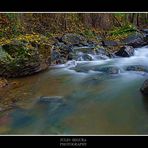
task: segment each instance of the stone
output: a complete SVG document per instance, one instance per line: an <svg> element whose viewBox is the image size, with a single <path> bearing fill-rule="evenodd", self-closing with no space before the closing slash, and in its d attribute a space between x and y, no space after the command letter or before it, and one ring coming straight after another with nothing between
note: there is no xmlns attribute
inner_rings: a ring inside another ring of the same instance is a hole
<svg viewBox="0 0 148 148"><path fill-rule="evenodd" d="M125 69L128 71L137 71L148 72L148 68L145 67L141 65L131 65L133 66L129 66Z"/></svg>
<svg viewBox="0 0 148 148"><path fill-rule="evenodd" d="M129 36L123 40L122 41L123 43L129 46L131 46L135 48L140 47L146 45L146 43L144 39L144 35L140 33L136 33L134 34L133 34Z"/></svg>
<svg viewBox="0 0 148 148"><path fill-rule="evenodd" d="M40 103L45 104L43 103L48 104L46 103L53 104L63 104L64 102L64 97L62 96L41 96L37 102L37 103L42 104Z"/></svg>
<svg viewBox="0 0 148 148"><path fill-rule="evenodd" d="M104 67L99 69L101 70L99 71L102 71L108 74L119 74L120 73L120 69L116 67Z"/></svg>
<svg viewBox="0 0 148 148"><path fill-rule="evenodd" d="M2 78L0 78L0 88L4 87L8 85L8 81L6 79Z"/></svg>
<svg viewBox="0 0 148 148"><path fill-rule="evenodd" d="M83 46L88 45L87 40L85 39L86 38L81 35L69 33L68 33L64 35L63 34L62 40L61 38L62 42L63 42L67 45L85 45Z"/></svg>
<svg viewBox="0 0 148 148"><path fill-rule="evenodd" d="M48 68L48 66L45 62L45 61L40 58L40 55L38 49L34 47L29 43L25 43L20 41L16 41L16 40L8 44L4 45L1 47L0 48L0 56L1 54L0 63L0 76L7 77L20 77L28 75L33 75L31 74L37 73L44 70Z"/></svg>
<svg viewBox="0 0 148 148"><path fill-rule="evenodd" d="M118 42L109 40L104 40L106 41L102 41L102 45L105 46L118 46L119 45Z"/></svg>
<svg viewBox="0 0 148 148"><path fill-rule="evenodd" d="M87 54L84 54L82 55L76 60L81 61L92 61L93 59L91 55Z"/></svg>
<svg viewBox="0 0 148 148"><path fill-rule="evenodd" d="M117 56L124 57L129 57L134 55L134 48L131 46L124 46L120 48L119 51L115 52L116 57Z"/></svg>
<svg viewBox="0 0 148 148"><path fill-rule="evenodd" d="M148 97L148 79L146 80L145 80L140 89L140 91L141 91L143 95L147 95Z"/></svg>

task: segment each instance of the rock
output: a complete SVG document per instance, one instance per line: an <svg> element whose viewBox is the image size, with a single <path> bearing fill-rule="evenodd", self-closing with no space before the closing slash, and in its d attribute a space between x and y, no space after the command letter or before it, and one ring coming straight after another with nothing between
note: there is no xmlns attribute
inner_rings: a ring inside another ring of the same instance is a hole
<svg viewBox="0 0 148 148"><path fill-rule="evenodd" d="M8 85L8 81L6 79L2 78L0 78L0 88L4 87Z"/></svg>
<svg viewBox="0 0 148 148"><path fill-rule="evenodd" d="M118 46L119 45L118 42L109 40L104 40L106 41L102 41L102 45L105 46Z"/></svg>
<svg viewBox="0 0 148 148"><path fill-rule="evenodd" d="M55 61L59 60L60 58L60 53L58 51L54 50L55 51L51 52L51 63L57 63Z"/></svg>
<svg viewBox="0 0 148 148"><path fill-rule="evenodd" d="M78 57L77 61L92 61L93 59L93 57L91 55L87 54L83 54L79 57Z"/></svg>
<svg viewBox="0 0 148 148"><path fill-rule="evenodd" d="M1 54L0 63L0 76L9 77L19 77L33 74L39 72L48 68L48 66L49 65L45 64L45 61L41 59L40 55L37 48L33 47L30 43L26 43L19 41L14 41L10 43L2 46L1 48L0 46L0 56Z"/></svg>
<svg viewBox="0 0 148 148"><path fill-rule="evenodd" d="M120 69L116 67L104 67L99 69L101 70L99 71L102 71L108 74L116 74L120 73Z"/></svg>
<svg viewBox="0 0 148 148"><path fill-rule="evenodd" d="M57 51L53 51L51 54L51 64L63 64L67 62L67 57L64 57L61 53Z"/></svg>
<svg viewBox="0 0 148 148"><path fill-rule="evenodd" d="M125 69L128 71L137 71L148 72L148 68L145 67L141 65L131 65L133 66L129 66Z"/></svg>
<svg viewBox="0 0 148 148"><path fill-rule="evenodd" d="M65 63L66 67L71 68L75 67L77 64L78 63L74 60L70 61L69 60L66 64Z"/></svg>
<svg viewBox="0 0 148 148"><path fill-rule="evenodd" d="M57 104L63 104L64 102L64 100L62 96L43 96L41 97L40 97L37 103L44 103Z"/></svg>
<svg viewBox="0 0 148 148"><path fill-rule="evenodd" d="M67 45L75 45L79 46L83 45L84 46L88 45L87 40L85 39L86 38L81 35L69 33L67 34L66 34L61 38L62 42L63 42Z"/></svg>
<svg viewBox="0 0 148 148"><path fill-rule="evenodd" d="M142 32L148 34L148 29L141 29Z"/></svg>
<svg viewBox="0 0 148 148"><path fill-rule="evenodd" d="M106 59L110 57L111 56L109 52L102 46L97 45L94 50L95 50L96 54L99 60L100 59Z"/></svg>
<svg viewBox="0 0 148 148"><path fill-rule="evenodd" d="M112 66L108 67L102 67L99 65L89 65L87 63L83 64L78 64L74 67L70 69L77 71L75 72L81 72L86 73L90 71L90 70L93 71L97 71L102 73L111 74L116 74L120 73L120 69L117 67L110 67Z"/></svg>
<svg viewBox="0 0 148 148"><path fill-rule="evenodd" d="M93 70L91 69L92 67L93 66L88 66L87 63L85 64L78 64L74 67L70 68L71 70L75 70L77 72L81 72L86 73L90 70Z"/></svg>
<svg viewBox="0 0 148 148"><path fill-rule="evenodd" d="M148 45L148 29L142 29L141 32L142 32L144 36L144 40Z"/></svg>
<svg viewBox="0 0 148 148"><path fill-rule="evenodd" d="M146 45L146 43L144 39L144 35L140 33L135 33L135 34L128 36L126 39L122 40L123 43L129 46L131 46L135 48L140 47Z"/></svg>
<svg viewBox="0 0 148 148"><path fill-rule="evenodd" d="M94 47L92 46L85 46L79 47L75 46L74 48L73 46L73 51L71 52L75 52L75 54L82 52L81 53L91 54L95 54Z"/></svg>
<svg viewBox="0 0 148 148"><path fill-rule="evenodd" d="M148 79L147 80L146 79L141 87L140 90L141 91L143 95L148 95Z"/></svg>
<svg viewBox="0 0 148 148"><path fill-rule="evenodd" d="M115 53L116 56L127 57L133 56L134 54L134 48L131 46L124 46L120 48L120 50Z"/></svg>
<svg viewBox="0 0 148 148"><path fill-rule="evenodd" d="M82 85L87 86L88 86L91 85L89 86L93 85L91 86L97 85L103 82L103 81L105 77L105 75L100 73L95 75L94 75L90 77L85 78L82 82Z"/></svg>
<svg viewBox="0 0 148 148"><path fill-rule="evenodd" d="M1 106L0 108L0 112L4 111L4 110Z"/></svg>

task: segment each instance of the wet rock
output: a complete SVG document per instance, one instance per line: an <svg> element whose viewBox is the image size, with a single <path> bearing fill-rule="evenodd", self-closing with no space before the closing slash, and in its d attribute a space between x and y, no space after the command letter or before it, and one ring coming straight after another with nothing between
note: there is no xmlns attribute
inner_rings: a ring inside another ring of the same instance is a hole
<svg viewBox="0 0 148 148"><path fill-rule="evenodd" d="M134 48L131 46L124 46L120 48L120 50L115 53L116 56L125 57L129 57L134 55Z"/></svg>
<svg viewBox="0 0 148 148"><path fill-rule="evenodd" d="M141 87L140 90L141 91L143 95L147 95L148 97L148 79L147 80L146 79Z"/></svg>
<svg viewBox="0 0 148 148"><path fill-rule="evenodd" d="M95 52L98 57L100 57L100 59L106 59L110 57L111 57L111 55L103 46L97 45L94 49Z"/></svg>
<svg viewBox="0 0 148 148"><path fill-rule="evenodd" d="M84 46L80 47L74 46L73 49L72 53L73 52L76 54L80 52L90 54L94 54L95 52L94 47L92 46Z"/></svg>
<svg viewBox="0 0 148 148"><path fill-rule="evenodd" d="M60 58L60 53L58 51L54 50L51 54L51 62L54 63L54 61L61 59Z"/></svg>
<svg viewBox="0 0 148 148"><path fill-rule="evenodd" d="M133 66L129 66L125 69L128 71L137 71L148 72L148 68L145 67L141 65L131 65Z"/></svg>
<svg viewBox="0 0 148 148"><path fill-rule="evenodd" d="M146 45L146 41L145 43L143 34L139 33L135 33L135 34L128 36L126 39L122 40L123 42L124 43L129 46L135 47L133 48L140 47Z"/></svg>
<svg viewBox="0 0 148 148"><path fill-rule="evenodd" d="M98 74L90 77L88 77L82 81L82 85L86 86L93 85L98 85L99 84L104 80L105 76L104 74Z"/></svg>
<svg viewBox="0 0 148 148"><path fill-rule="evenodd" d="M116 67L104 67L99 69L101 70L99 71L102 71L108 74L116 74L120 73L120 69Z"/></svg>
<svg viewBox="0 0 148 148"><path fill-rule="evenodd" d="M63 104L64 102L64 97L60 96L43 96L39 98L38 103L44 103L57 104Z"/></svg>
<svg viewBox="0 0 148 148"><path fill-rule="evenodd" d="M80 72L87 73L90 69L91 71L93 66L88 66L87 63L85 64L78 64L74 67L70 68L71 70L75 70L76 72Z"/></svg>
<svg viewBox="0 0 148 148"><path fill-rule="evenodd" d="M66 34L61 38L62 42L63 42L67 45L85 45L83 46L88 45L87 40L85 39L86 38L81 35L69 33L67 34Z"/></svg>
<svg viewBox="0 0 148 148"><path fill-rule="evenodd" d="M87 54L85 54L81 55L81 56L77 58L77 61L92 61L93 59L91 55Z"/></svg>
<svg viewBox="0 0 148 148"><path fill-rule="evenodd" d="M141 30L143 33L147 33L148 35L148 29L143 29Z"/></svg>
<svg viewBox="0 0 148 148"><path fill-rule="evenodd" d="M118 46L120 44L118 42L109 40L104 40L106 41L102 41L102 45L105 46Z"/></svg>
<svg viewBox="0 0 148 148"><path fill-rule="evenodd" d="M144 40L148 45L148 29L145 29L141 30L144 36Z"/></svg>

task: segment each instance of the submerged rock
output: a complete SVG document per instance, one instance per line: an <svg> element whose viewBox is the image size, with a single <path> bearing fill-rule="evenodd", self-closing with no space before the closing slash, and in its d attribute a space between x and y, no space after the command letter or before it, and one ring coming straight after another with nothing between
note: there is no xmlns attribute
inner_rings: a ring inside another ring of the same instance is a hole
<svg viewBox="0 0 148 148"><path fill-rule="evenodd" d="M103 58L104 57L110 57L110 53L102 46L97 45L94 50L95 50L96 54L101 57Z"/></svg>
<svg viewBox="0 0 148 148"><path fill-rule="evenodd" d="M140 90L141 91L143 95L148 95L148 79L147 80L146 79L141 87Z"/></svg>
<svg viewBox="0 0 148 148"><path fill-rule="evenodd" d="M104 67L99 69L101 70L99 71L102 71L108 74L116 74L120 73L120 69L116 67Z"/></svg>
<svg viewBox="0 0 148 148"><path fill-rule="evenodd" d="M91 55L87 54L82 54L81 56L77 58L77 61L92 61L93 59Z"/></svg>
<svg viewBox="0 0 148 148"><path fill-rule="evenodd" d="M124 46L120 48L120 50L115 53L116 56L125 57L129 57L134 55L134 48L131 46Z"/></svg>
<svg viewBox="0 0 148 148"><path fill-rule="evenodd" d="M145 67L141 65L131 65L133 66L129 66L125 69L128 71L137 71L148 72L148 68Z"/></svg>
<svg viewBox="0 0 148 148"><path fill-rule="evenodd" d="M47 102L58 101L62 101L63 97L64 96L41 96L39 99L39 101Z"/></svg>
<svg viewBox="0 0 148 148"><path fill-rule="evenodd" d="M65 103L64 97L60 96L42 96L42 98L41 96L37 102L37 104L42 104L51 105L51 107L62 105Z"/></svg>

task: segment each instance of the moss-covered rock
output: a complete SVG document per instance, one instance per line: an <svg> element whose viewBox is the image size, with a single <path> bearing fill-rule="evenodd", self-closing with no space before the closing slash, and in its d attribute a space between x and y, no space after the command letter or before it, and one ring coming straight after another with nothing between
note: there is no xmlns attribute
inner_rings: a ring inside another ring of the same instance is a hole
<svg viewBox="0 0 148 148"><path fill-rule="evenodd" d="M88 45L86 38L80 35L76 34L68 33L69 34L65 34L62 38L61 40L63 40L61 41L68 45L80 45L78 46L84 45L82 46L87 45Z"/></svg>
<svg viewBox="0 0 148 148"><path fill-rule="evenodd" d="M39 53L38 48L33 47L29 42L26 42L15 40L8 44L6 44L0 47L0 56L1 54L0 63L0 76L9 77L17 77L29 75L36 73L43 70L47 68L43 62L41 58Z"/></svg>

